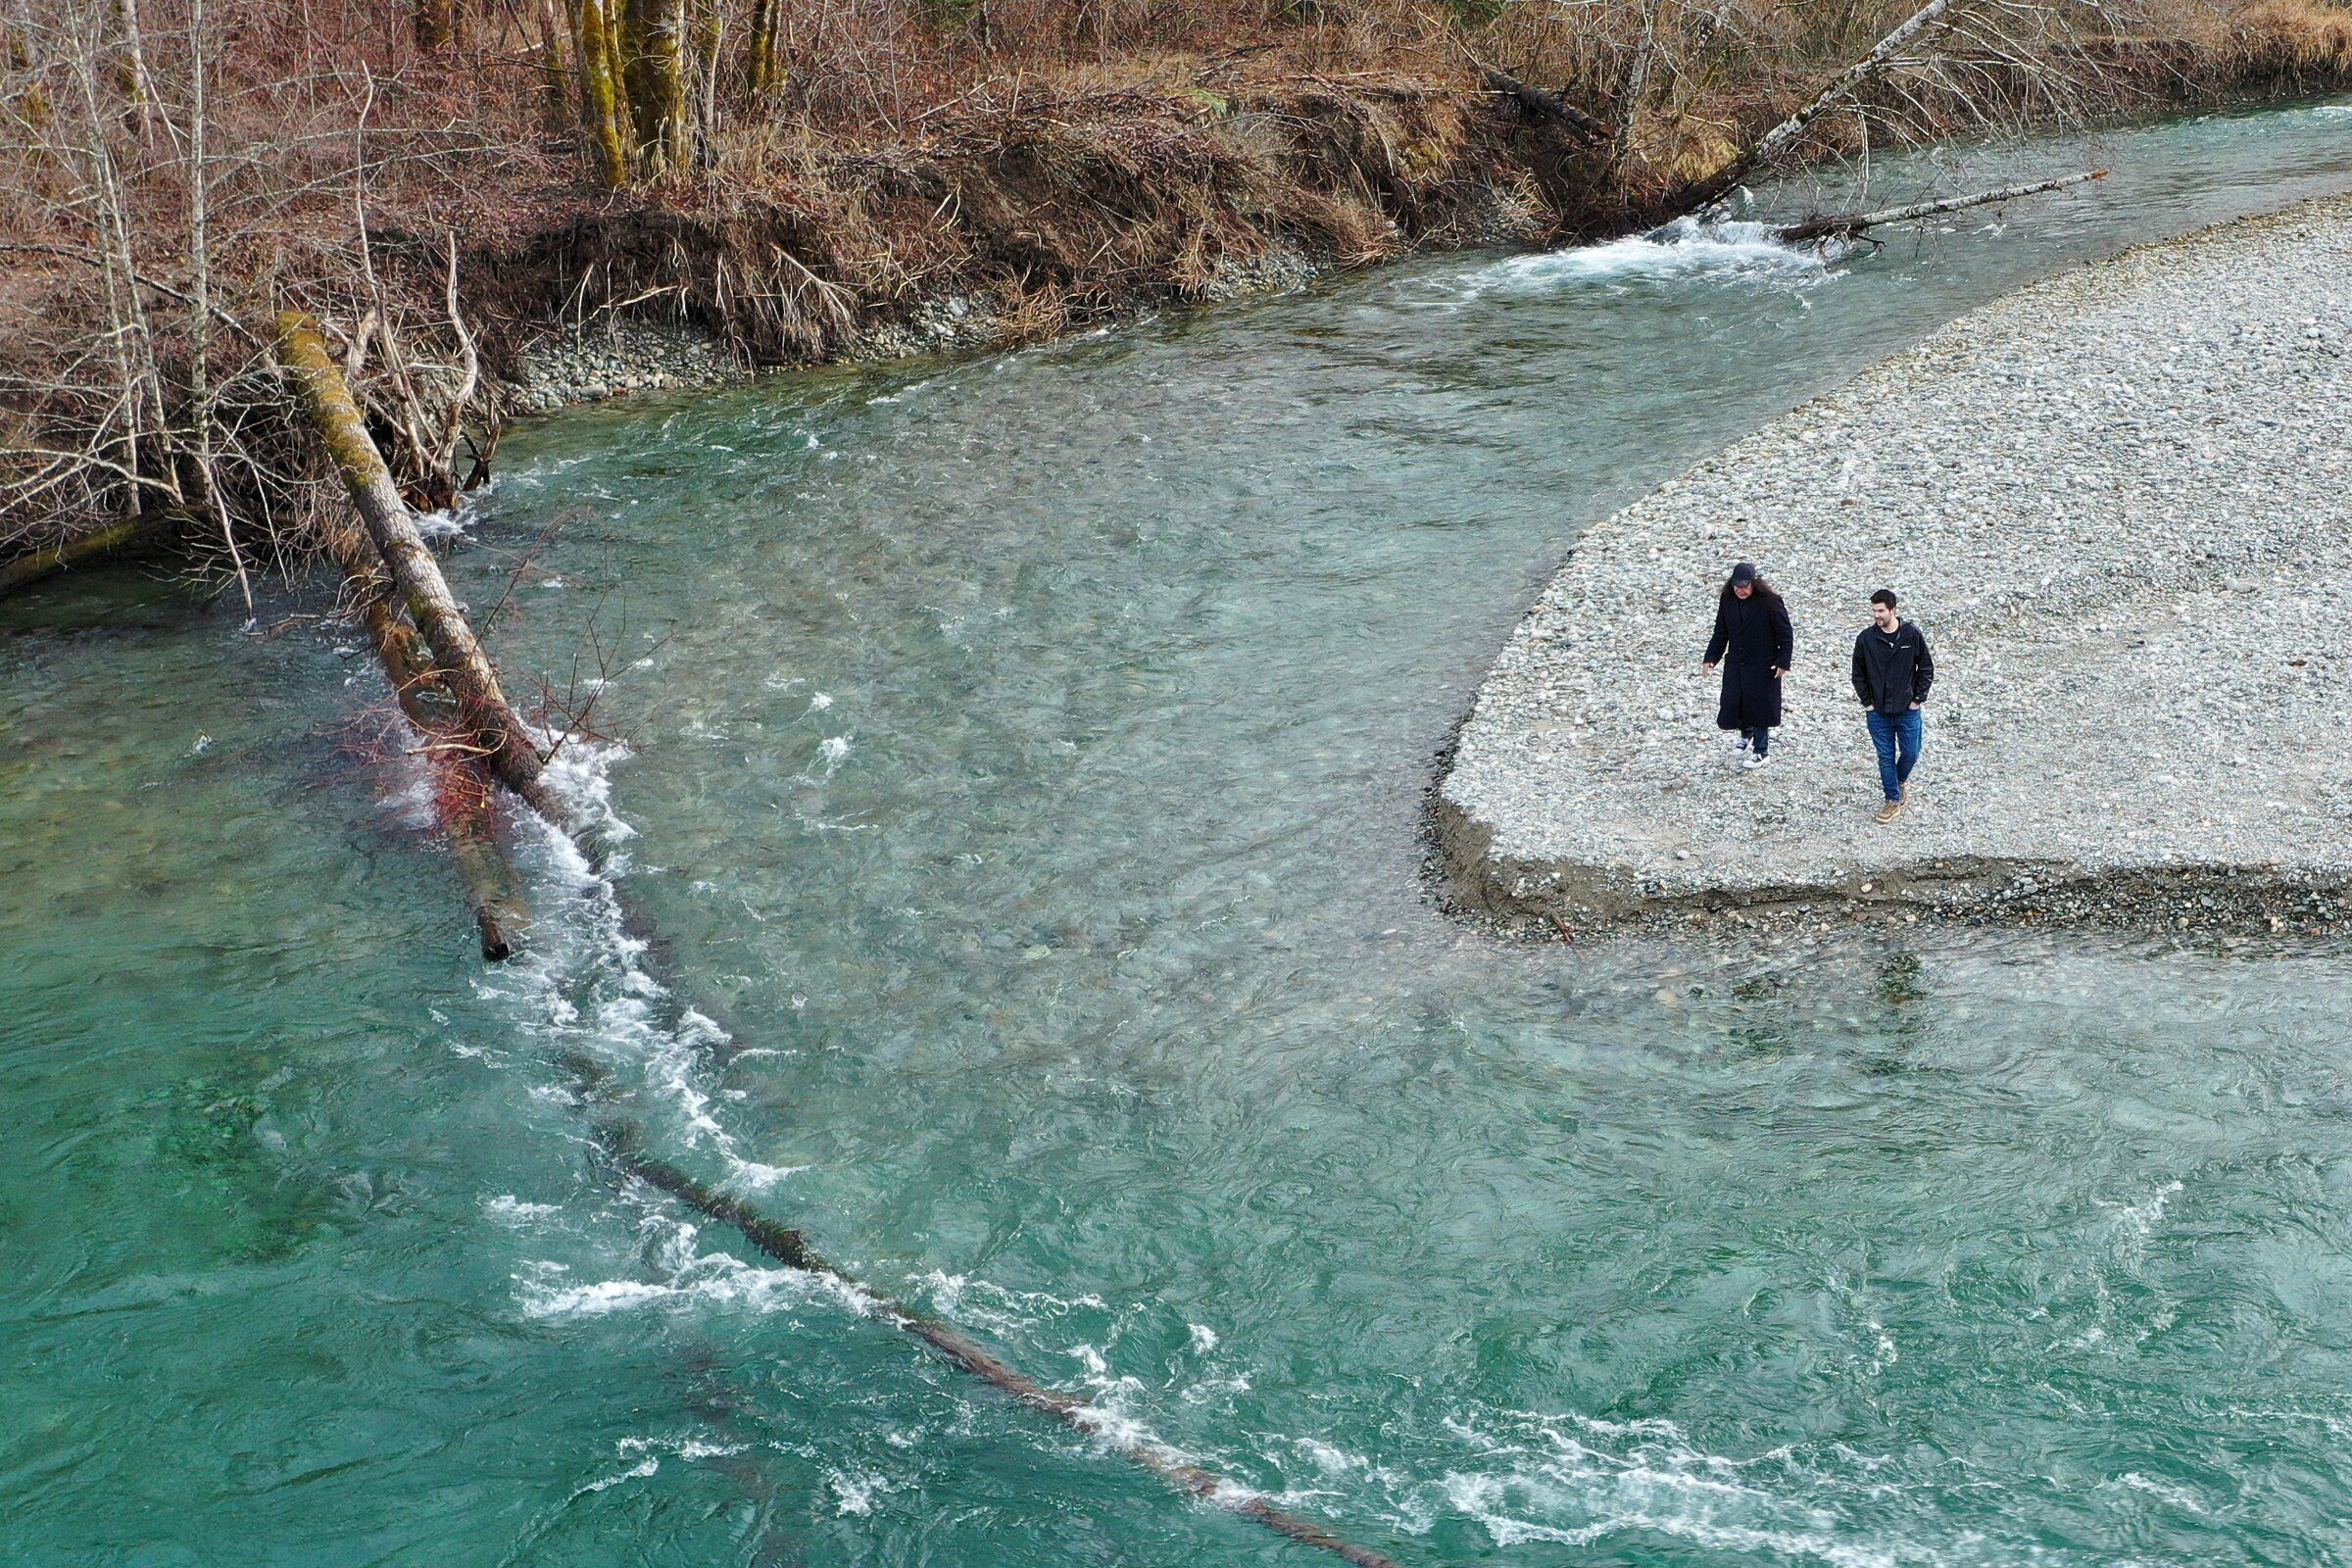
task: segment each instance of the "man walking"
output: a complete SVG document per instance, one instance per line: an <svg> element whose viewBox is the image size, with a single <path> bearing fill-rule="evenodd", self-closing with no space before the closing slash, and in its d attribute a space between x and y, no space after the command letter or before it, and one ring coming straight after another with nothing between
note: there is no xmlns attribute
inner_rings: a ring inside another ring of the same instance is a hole
<svg viewBox="0 0 2352 1568"><path fill-rule="evenodd" d="M1924 724L1921 709L1935 680L1935 668L1927 641L1915 624L1897 616L1897 595L1884 587L1872 594L1873 624L1857 635L1852 662L1852 678L1877 755L1886 803L1875 819L1881 824L1891 823L1907 804L1907 783L1922 748Z"/></svg>

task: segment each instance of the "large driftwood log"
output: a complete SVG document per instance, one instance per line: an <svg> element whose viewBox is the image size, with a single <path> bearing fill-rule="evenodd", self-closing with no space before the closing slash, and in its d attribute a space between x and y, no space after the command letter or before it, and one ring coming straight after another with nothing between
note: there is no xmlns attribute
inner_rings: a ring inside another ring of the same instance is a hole
<svg viewBox="0 0 2352 1568"><path fill-rule="evenodd" d="M493 774L551 822L569 832L568 814L543 778L543 760L528 732L503 693L497 676L400 494L315 319L306 313L289 310L278 317L277 353L315 430L351 496L354 507L445 680L456 695Z"/></svg>
<svg viewBox="0 0 2352 1568"><path fill-rule="evenodd" d="M2102 169L2050 179L2009 186L1995 190L1946 198L1877 211L1827 216L1774 227L1775 237L1787 243L1799 243L1829 238L1851 238L1874 227L1920 220L1952 212L2022 198L2104 178L2109 172Z"/></svg>
<svg viewBox="0 0 2352 1568"><path fill-rule="evenodd" d="M418 633L394 608L394 593L366 535L339 518L326 526L327 542L358 600L362 623L402 711L425 739L425 763L435 776L437 801L455 804L441 815L478 930L483 958L498 962L512 956L514 932L528 923L528 909L520 892L520 880L498 842L488 795L488 777L463 741L453 743L449 730L463 718L459 703L446 686Z"/></svg>
<svg viewBox="0 0 2352 1568"><path fill-rule="evenodd" d="M800 1231L767 1217L741 1199L717 1190L640 1151L634 1127L607 1126L602 1142L616 1169L667 1194L703 1215L736 1228L761 1252L790 1267L822 1274L849 1287L872 1303L879 1317L930 1347L955 1365L1089 1437L1195 1497L1216 1501L1290 1540L1323 1549L1359 1568L1402 1568L1393 1557L1342 1539L1314 1521L1289 1511L1159 1445L1103 1426L1088 1399L1039 1383L1016 1370L948 1323L873 1291L810 1249Z"/></svg>

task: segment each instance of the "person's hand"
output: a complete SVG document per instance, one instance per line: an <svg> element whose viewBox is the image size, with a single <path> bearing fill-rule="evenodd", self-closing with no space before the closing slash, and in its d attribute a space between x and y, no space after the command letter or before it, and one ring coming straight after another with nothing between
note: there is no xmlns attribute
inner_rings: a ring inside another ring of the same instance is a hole
<svg viewBox="0 0 2352 1568"><path fill-rule="evenodd" d="M1919 701L1914 701L1909 705L1911 710L1916 710L1920 709L1922 705Z"/></svg>
<svg viewBox="0 0 2352 1568"><path fill-rule="evenodd" d="M1771 666L1771 674L1776 680L1781 678L1785 675L1786 671L1782 666Z"/></svg>
<svg viewBox="0 0 2352 1568"><path fill-rule="evenodd" d="M1702 662L1702 673L1712 673L1717 667L1715 662Z"/></svg>

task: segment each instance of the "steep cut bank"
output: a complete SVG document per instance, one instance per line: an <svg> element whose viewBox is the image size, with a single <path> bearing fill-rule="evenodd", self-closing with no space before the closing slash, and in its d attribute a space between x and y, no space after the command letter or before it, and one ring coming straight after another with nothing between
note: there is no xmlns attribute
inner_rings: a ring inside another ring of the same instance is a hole
<svg viewBox="0 0 2352 1568"><path fill-rule="evenodd" d="M2134 251L2032 287L1948 324L1918 347L1792 413L1589 531L1513 636L1479 693L1434 805L1443 866L1462 903L1505 918L1583 925L1756 906L1795 918L1913 910L2300 930L2337 920L2352 877L2352 823L2327 715L2340 697L2352 606L2338 590L2352 452L2352 198L2338 197ZM1721 576L1735 560L1754 560L1791 601L1799 630L1784 726L1768 768L1739 773L1698 662ZM1893 585L1936 647L1938 673L1912 808L1892 825L1876 824L1876 768L1845 665L1877 586Z"/></svg>

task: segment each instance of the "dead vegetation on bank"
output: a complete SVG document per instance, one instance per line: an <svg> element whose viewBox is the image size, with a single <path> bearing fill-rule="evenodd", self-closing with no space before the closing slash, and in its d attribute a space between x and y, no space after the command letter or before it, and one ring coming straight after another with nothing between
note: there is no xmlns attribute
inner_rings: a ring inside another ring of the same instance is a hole
<svg viewBox="0 0 2352 1568"><path fill-rule="evenodd" d="M324 539L319 508L338 502L266 350L279 310L316 316L404 495L436 511L486 470L519 344L539 329L621 316L695 322L751 362L814 361L942 294L989 297L1011 329L1037 336L1145 303L1195 298L1277 251L1352 267L1407 248L1589 233L1653 221L1770 163L1967 130L2068 122L2136 106L2340 83L2352 68L2352 10L2329 0L1957 0L1923 11L1885 0L410 0L399 8L332 0L11 0L0 34L0 591L85 555L161 542L223 585L301 564ZM1907 17L1915 23L1862 79L1826 94Z"/></svg>

